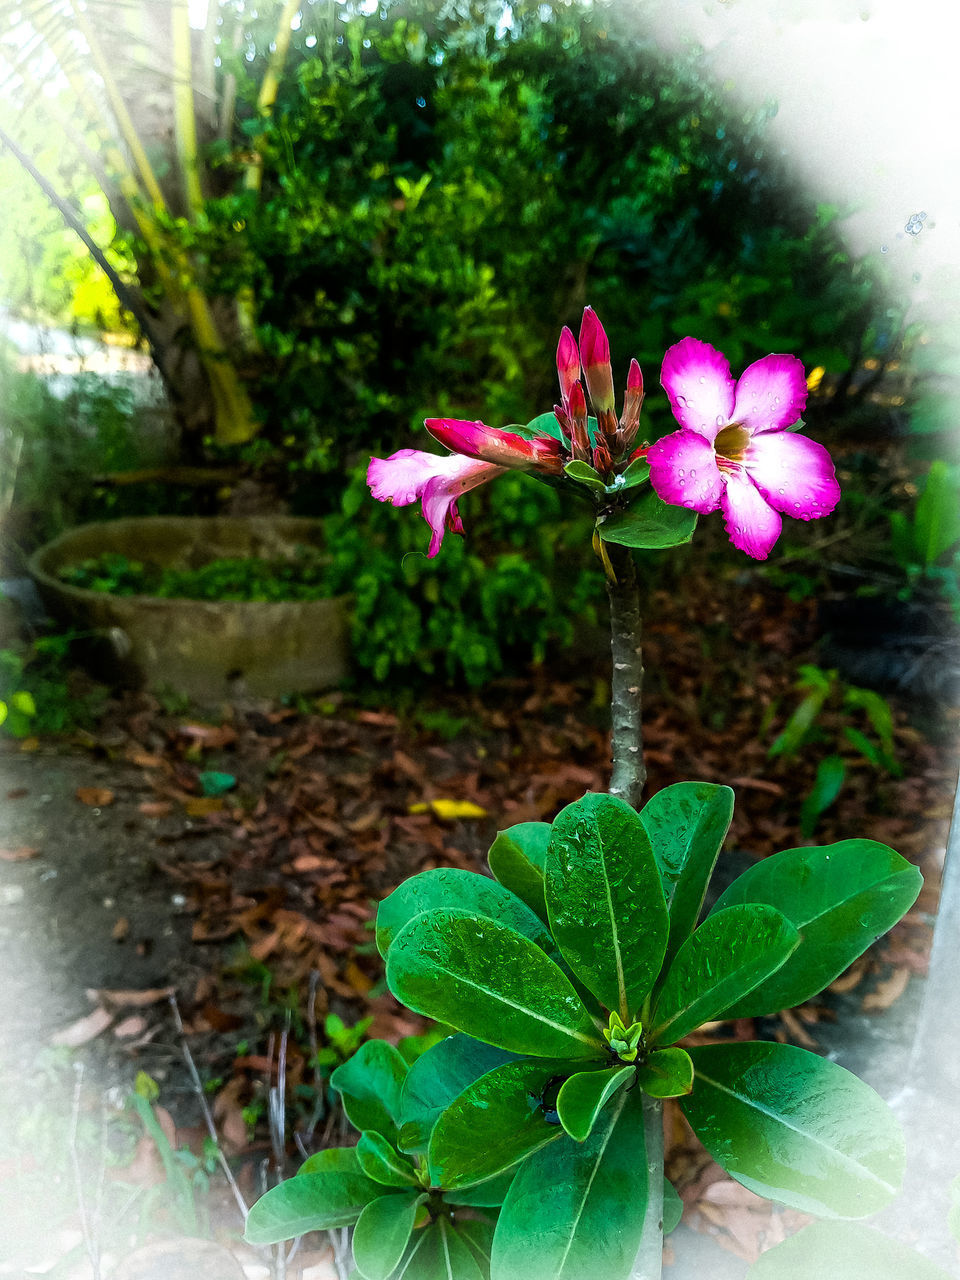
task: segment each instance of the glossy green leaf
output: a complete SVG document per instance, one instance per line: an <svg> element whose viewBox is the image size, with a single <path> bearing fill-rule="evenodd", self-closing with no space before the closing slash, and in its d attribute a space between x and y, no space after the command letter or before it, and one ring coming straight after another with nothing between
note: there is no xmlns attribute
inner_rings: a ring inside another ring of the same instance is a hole
<svg viewBox="0 0 960 1280"><path fill-rule="evenodd" d="M664 1178L663 1195L662 1225L663 1234L668 1235L678 1226L682 1218L683 1210L683 1201L668 1179Z"/></svg>
<svg viewBox="0 0 960 1280"><path fill-rule="evenodd" d="M296 1176L311 1173L329 1172L348 1173L364 1176L359 1160L356 1146L345 1148L326 1148L312 1155L300 1166Z"/></svg>
<svg viewBox="0 0 960 1280"><path fill-rule="evenodd" d="M388 954L386 972L389 989L407 1007L511 1052L548 1057L590 1058L603 1048L602 1039L568 978L550 958L530 940L491 919L475 919L467 912L437 909L417 916L399 932Z"/></svg>
<svg viewBox="0 0 960 1280"><path fill-rule="evenodd" d="M640 485L648 480L650 468L645 458L636 458L629 464L621 474L623 482L617 487L621 489L629 489Z"/></svg>
<svg viewBox="0 0 960 1280"><path fill-rule="evenodd" d="M641 496L627 508L598 523L598 532L604 541L635 548L663 549L689 542L692 538L697 522L697 512L665 503L652 489Z"/></svg>
<svg viewBox="0 0 960 1280"><path fill-rule="evenodd" d="M516 1173L516 1168L512 1167L482 1183L469 1187L445 1191L444 1198L445 1202L452 1205L485 1208L497 1208L502 1204Z"/></svg>
<svg viewBox="0 0 960 1280"><path fill-rule="evenodd" d="M542 1146L556 1139L563 1132L558 1125L547 1122L540 1100L549 1081L568 1074L573 1068L564 1060L523 1059L499 1066L478 1079L454 1100L436 1122L428 1149L428 1160L432 1184L446 1189L471 1186L499 1174Z"/></svg>
<svg viewBox="0 0 960 1280"><path fill-rule="evenodd" d="M739 904L710 915L680 948L671 966L652 1011L648 1038L651 1043L671 1044L718 1016L738 998L745 995L780 968L800 943L800 933L780 911L765 904Z"/></svg>
<svg viewBox="0 0 960 1280"><path fill-rule="evenodd" d="M398 1266L408 1246L418 1207L427 1197L414 1191L384 1195L367 1204L357 1220L352 1239L353 1256L357 1269L366 1280L388 1280Z"/></svg>
<svg viewBox="0 0 960 1280"><path fill-rule="evenodd" d="M372 1040L364 1043L354 1055L331 1074L330 1084L339 1093L347 1117L357 1130L374 1130L396 1145L401 1112L401 1093L408 1066L396 1048L385 1041Z"/></svg>
<svg viewBox="0 0 960 1280"><path fill-rule="evenodd" d="M514 1055L461 1034L446 1038L430 1048L413 1063L405 1080L401 1101L401 1149L409 1151L425 1151L430 1133L440 1114L459 1094L483 1074L512 1059ZM411 1125L416 1125L417 1138L415 1142L408 1141Z"/></svg>
<svg viewBox="0 0 960 1280"><path fill-rule="evenodd" d="M498 833L488 855L490 870L498 881L523 901L542 921L547 919L544 897L544 867L550 835L550 824L543 822L527 822L518 824Z"/></svg>
<svg viewBox="0 0 960 1280"><path fill-rule="evenodd" d="M637 1082L640 1089L651 1096L658 1098L680 1097L689 1094L693 1085L694 1073L693 1065L688 1053L678 1046L653 1051L637 1069Z"/></svg>
<svg viewBox="0 0 960 1280"><path fill-rule="evenodd" d="M711 914L742 902L766 903L779 909L800 931L801 943L777 972L725 1011L727 1017L759 1016L790 1008L819 993L903 915L915 901L923 881L919 871L889 847L873 840L853 839L822 847L792 849L770 856L747 870L722 894Z"/></svg>
<svg viewBox="0 0 960 1280"><path fill-rule="evenodd" d="M252 1206L246 1222L245 1239L252 1245L270 1244L293 1238L309 1231L349 1225L355 1221L366 1204L383 1193L383 1187L362 1175L329 1171L316 1173L300 1174L271 1189Z"/></svg>
<svg viewBox="0 0 960 1280"><path fill-rule="evenodd" d="M581 1145L566 1137L534 1154L521 1166L504 1203L495 1235L491 1271L491 1280L627 1280L637 1252L642 1231L646 1189L641 1093L623 1089L602 1113L590 1137Z"/></svg>
<svg viewBox="0 0 960 1280"><path fill-rule="evenodd" d="M640 812L640 819L649 837L661 875L670 917L670 931L665 963L669 962L694 928L701 911L707 887L733 815L734 793L729 787L705 782L682 782L664 788L652 796Z"/></svg>
<svg viewBox="0 0 960 1280"><path fill-rule="evenodd" d="M584 461L574 460L565 464L564 471L566 475L596 491L604 492L607 488L597 470Z"/></svg>
<svg viewBox="0 0 960 1280"><path fill-rule="evenodd" d="M357 1154L361 1169L367 1177L385 1186L407 1187L417 1182L411 1162L397 1153L388 1141L377 1132L371 1130L362 1132L357 1145Z"/></svg>
<svg viewBox="0 0 960 1280"><path fill-rule="evenodd" d="M602 1109L617 1090L635 1076L634 1066L614 1066L605 1070L577 1073L566 1080L558 1092L556 1108L562 1127L575 1141L582 1142L588 1137Z"/></svg>
<svg viewBox="0 0 960 1280"><path fill-rule="evenodd" d="M615 796L588 793L583 799L566 807L554 820L546 864L546 900L551 929L565 959L578 979L609 1009L617 1011L628 1026L660 971L668 934L667 909L650 840L635 810Z"/></svg>
<svg viewBox="0 0 960 1280"><path fill-rule="evenodd" d="M846 774L846 764L840 755L831 754L820 761L813 785L802 805L800 819L800 831L803 838L809 838L815 829L820 816L836 799L842 787Z"/></svg>
<svg viewBox="0 0 960 1280"><path fill-rule="evenodd" d="M422 1231L416 1231L395 1275L395 1280L485 1280L472 1248L446 1218L440 1218Z"/></svg>
<svg viewBox="0 0 960 1280"><path fill-rule="evenodd" d="M452 908L469 911L477 916L497 920L532 940L548 951L555 950L553 941L540 918L508 888L487 876L454 868L437 868L416 875L403 882L396 890L380 903L377 914L376 939L381 955L386 958L389 947L398 932L415 916L425 911L441 908Z"/></svg>
<svg viewBox="0 0 960 1280"><path fill-rule="evenodd" d="M517 426L508 428L529 439L538 437L546 436L562 441L564 438L555 414L551 411L538 415L523 426Z"/></svg>
<svg viewBox="0 0 960 1280"><path fill-rule="evenodd" d="M850 1218L865 1217L886 1205L898 1191L904 1168L904 1140L892 1112L872 1089L840 1066L794 1046L754 1042L734 1042L691 1049L696 1074L693 1092L680 1103L693 1129L711 1155L730 1176L758 1194L819 1216Z"/></svg>
<svg viewBox="0 0 960 1280"><path fill-rule="evenodd" d="M468 1246L485 1275L489 1273L489 1268L494 1236L494 1227L493 1223L477 1218L465 1218L458 1221L456 1231Z"/></svg>
<svg viewBox="0 0 960 1280"><path fill-rule="evenodd" d="M749 1271L747 1280L888 1280L951 1280L951 1275L915 1251L897 1241L863 1225L844 1222L820 1222L807 1227L762 1255Z"/></svg>

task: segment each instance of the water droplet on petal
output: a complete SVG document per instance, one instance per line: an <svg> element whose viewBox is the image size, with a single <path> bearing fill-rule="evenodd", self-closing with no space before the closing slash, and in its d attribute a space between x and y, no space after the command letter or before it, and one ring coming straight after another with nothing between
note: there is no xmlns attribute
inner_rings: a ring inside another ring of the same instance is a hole
<svg viewBox="0 0 960 1280"><path fill-rule="evenodd" d="M678 405L683 406L687 406L687 398L679 394L676 398Z"/></svg>
<svg viewBox="0 0 960 1280"><path fill-rule="evenodd" d="M685 473L683 469L679 469L677 474L681 477L683 477Z"/></svg>
<svg viewBox="0 0 960 1280"><path fill-rule="evenodd" d="M784 488L780 487L777 492L782 496L785 492Z"/></svg>
<svg viewBox="0 0 960 1280"><path fill-rule="evenodd" d="M705 376L701 375L698 380L701 385L705 384L706 380Z"/></svg>
<svg viewBox="0 0 960 1280"><path fill-rule="evenodd" d="M718 414L716 419L716 423L718 427L722 427L724 424L724 418L722 414Z"/></svg>

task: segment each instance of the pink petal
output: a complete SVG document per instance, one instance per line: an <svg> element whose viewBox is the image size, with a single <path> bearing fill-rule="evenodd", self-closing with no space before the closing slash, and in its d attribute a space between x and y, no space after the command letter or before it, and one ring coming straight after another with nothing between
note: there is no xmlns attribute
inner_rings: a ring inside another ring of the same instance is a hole
<svg viewBox="0 0 960 1280"><path fill-rule="evenodd" d="M592 308L587 306L583 314L580 333L580 353L584 378L595 411L613 410L615 403L609 341L601 323Z"/></svg>
<svg viewBox="0 0 960 1280"><path fill-rule="evenodd" d="M404 506L418 500L425 484L441 471L448 462L447 457L416 450L402 449L386 459L371 458L367 473L367 482L373 497L380 501L390 502L396 506Z"/></svg>
<svg viewBox="0 0 960 1280"><path fill-rule="evenodd" d="M476 461L454 455L459 466L458 471L443 475L438 475L427 482L422 493L422 513L433 532L428 553L429 558L435 557L440 548L446 529L462 535L463 526L456 504L462 494L503 473L505 469L488 463Z"/></svg>
<svg viewBox="0 0 960 1280"><path fill-rule="evenodd" d="M712 442L720 429L731 422L735 398L735 385L726 356L706 343L688 336L667 350L664 358L661 375L661 383L668 395L674 416L683 428L696 432Z"/></svg>
<svg viewBox="0 0 960 1280"><path fill-rule="evenodd" d="M564 405L567 404L572 386L580 376L580 358L576 341L570 329L565 325L561 332L557 350L557 364L561 395Z"/></svg>
<svg viewBox="0 0 960 1280"><path fill-rule="evenodd" d="M780 534L782 526L781 516L769 506L760 492L745 473L734 471L724 475L725 486L721 501L726 530L734 546L757 560L765 560Z"/></svg>
<svg viewBox="0 0 960 1280"><path fill-rule="evenodd" d="M774 509L797 519L810 520L830 515L840 498L840 491L831 457L822 445L802 435L781 431L760 434L753 436L744 454L744 465L763 497Z"/></svg>
<svg viewBox="0 0 960 1280"><path fill-rule="evenodd" d="M662 501L706 514L716 510L720 504L722 484L713 446L697 432L682 429L663 438L649 448L647 456L650 466L650 483Z"/></svg>
<svg viewBox="0 0 960 1280"><path fill-rule="evenodd" d="M430 432L440 443L462 455L506 467L528 469L532 467L559 472L562 468L561 457L561 442L551 437L540 437L528 440L514 433L492 428L481 422L452 419L427 419L425 424Z"/></svg>
<svg viewBox="0 0 960 1280"><path fill-rule="evenodd" d="M794 356L771 354L751 364L737 382L733 420L756 432L780 431L796 422L800 417L807 402L807 389L802 362Z"/></svg>

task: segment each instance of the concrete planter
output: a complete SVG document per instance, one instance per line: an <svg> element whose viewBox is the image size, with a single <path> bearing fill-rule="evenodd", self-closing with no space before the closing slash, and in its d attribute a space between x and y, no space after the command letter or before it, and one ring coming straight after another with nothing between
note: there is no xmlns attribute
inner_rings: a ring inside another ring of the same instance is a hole
<svg viewBox="0 0 960 1280"><path fill-rule="evenodd" d="M323 531L319 521L288 517L143 517L78 526L37 551L29 567L48 611L65 624L104 635L98 674L112 682L154 689L174 689L200 701L243 696L272 697L333 687L343 680L348 671L348 622L346 597L312 601L264 602L204 601L136 596L115 596L67 585L56 576L61 568L110 551L159 565L194 568L221 557L260 557L274 561L293 558L297 545L319 546Z"/></svg>

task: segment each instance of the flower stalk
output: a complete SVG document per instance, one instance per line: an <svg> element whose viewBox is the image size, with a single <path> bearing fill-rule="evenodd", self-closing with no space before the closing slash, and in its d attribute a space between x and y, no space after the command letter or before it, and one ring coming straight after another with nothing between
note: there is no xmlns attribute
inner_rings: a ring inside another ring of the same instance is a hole
<svg viewBox="0 0 960 1280"><path fill-rule="evenodd" d="M638 809L646 777L642 744L641 706L643 674L639 596L635 563L629 549L607 543L606 547L613 573L606 581L610 610L612 673L611 679L612 769L610 792Z"/></svg>

